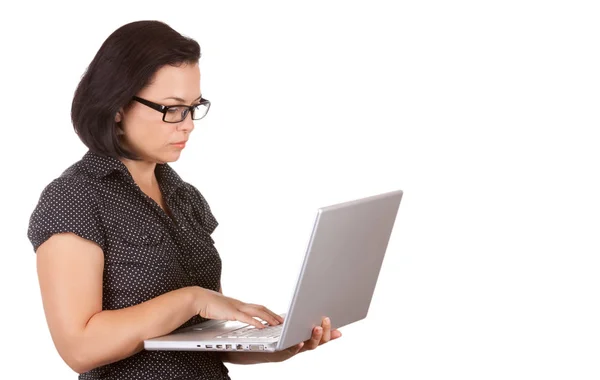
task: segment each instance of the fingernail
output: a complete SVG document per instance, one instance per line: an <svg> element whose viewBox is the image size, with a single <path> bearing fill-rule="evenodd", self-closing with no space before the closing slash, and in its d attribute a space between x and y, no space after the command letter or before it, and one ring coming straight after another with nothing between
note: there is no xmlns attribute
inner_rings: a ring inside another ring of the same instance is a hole
<svg viewBox="0 0 600 380"><path fill-rule="evenodd" d="M327 319L326 317L324 321L326 324L330 324L330 318L327 317Z"/></svg>

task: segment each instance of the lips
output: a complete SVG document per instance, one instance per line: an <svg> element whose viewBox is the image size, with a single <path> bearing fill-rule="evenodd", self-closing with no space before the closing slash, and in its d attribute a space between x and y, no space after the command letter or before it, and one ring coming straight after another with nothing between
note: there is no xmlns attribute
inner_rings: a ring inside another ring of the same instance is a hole
<svg viewBox="0 0 600 380"><path fill-rule="evenodd" d="M187 140L183 141L170 144L177 149L184 149L186 145Z"/></svg>

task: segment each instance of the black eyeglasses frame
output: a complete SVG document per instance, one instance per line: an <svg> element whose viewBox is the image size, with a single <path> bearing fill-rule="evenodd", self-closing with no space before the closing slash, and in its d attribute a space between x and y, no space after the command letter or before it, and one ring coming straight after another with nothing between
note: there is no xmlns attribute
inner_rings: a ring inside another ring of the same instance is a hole
<svg viewBox="0 0 600 380"><path fill-rule="evenodd" d="M199 102L191 106L185 105L173 105L169 106L161 105L139 97L133 95L132 99L157 111L163 114L162 120L167 123L171 123L173 124L182 122L186 118L188 114L192 114L192 120L200 120L205 117L209 110L211 105L210 101L202 97ZM169 121L165 120L168 110L172 108L183 108L187 109L182 113L182 119L178 121ZM194 109L200 105L204 105L207 107L206 111L202 117L198 118L194 118L195 114Z"/></svg>

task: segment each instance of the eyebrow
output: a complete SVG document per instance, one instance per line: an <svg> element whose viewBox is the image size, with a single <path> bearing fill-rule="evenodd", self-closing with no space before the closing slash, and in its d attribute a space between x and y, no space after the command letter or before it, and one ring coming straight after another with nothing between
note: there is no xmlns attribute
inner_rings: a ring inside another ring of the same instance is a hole
<svg viewBox="0 0 600 380"><path fill-rule="evenodd" d="M172 99L180 102L185 103L185 99L184 99L177 97L169 97L162 99L165 100ZM199 97L194 100L194 101L198 101L198 100L202 99L202 95L199 96Z"/></svg>

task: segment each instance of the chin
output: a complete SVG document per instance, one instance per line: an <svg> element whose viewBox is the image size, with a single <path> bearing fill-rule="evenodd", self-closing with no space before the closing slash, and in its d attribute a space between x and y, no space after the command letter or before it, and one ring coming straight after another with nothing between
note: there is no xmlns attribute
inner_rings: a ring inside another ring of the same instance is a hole
<svg viewBox="0 0 600 380"><path fill-rule="evenodd" d="M157 157L157 163L162 163L162 164L176 161L180 158L181 154L181 152L170 152Z"/></svg>

